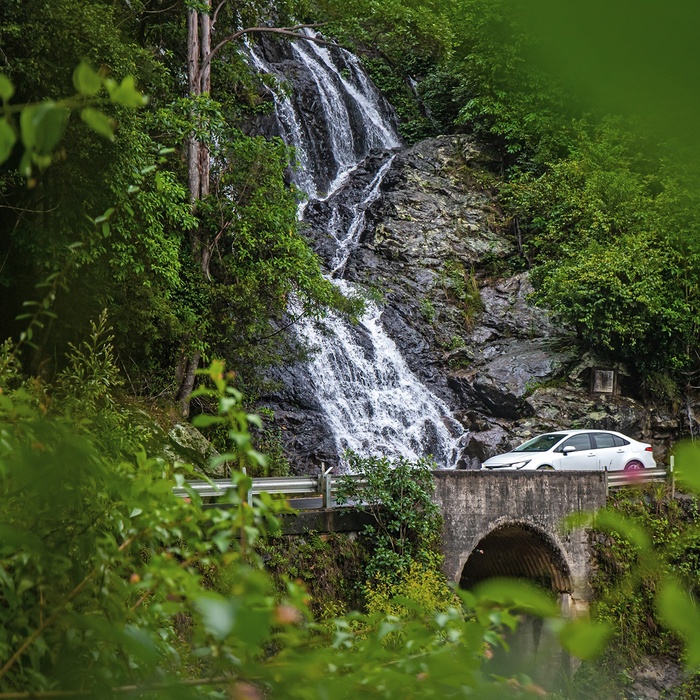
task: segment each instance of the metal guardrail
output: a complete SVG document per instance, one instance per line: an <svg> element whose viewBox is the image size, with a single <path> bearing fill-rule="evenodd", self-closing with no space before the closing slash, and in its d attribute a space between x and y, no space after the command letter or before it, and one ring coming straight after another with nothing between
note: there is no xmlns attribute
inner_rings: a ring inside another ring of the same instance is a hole
<svg viewBox="0 0 700 700"><path fill-rule="evenodd" d="M257 494L264 492L275 495L283 495L292 507L299 510L308 510L337 507L336 497L339 489L341 480L349 478L358 481L364 481L363 475L335 476L331 474L332 466L317 476L285 477L268 477L254 478L246 500ZM187 486L173 487L173 493L182 498L190 498L190 489L203 498L216 498L224 495L229 488L236 488L230 479L216 479L209 481L188 481Z"/></svg>
<svg viewBox="0 0 700 700"><path fill-rule="evenodd" d="M656 469L647 469L636 471L606 471L606 483L608 491L615 489L652 483L666 483L670 476L673 481L673 471L661 467Z"/></svg>

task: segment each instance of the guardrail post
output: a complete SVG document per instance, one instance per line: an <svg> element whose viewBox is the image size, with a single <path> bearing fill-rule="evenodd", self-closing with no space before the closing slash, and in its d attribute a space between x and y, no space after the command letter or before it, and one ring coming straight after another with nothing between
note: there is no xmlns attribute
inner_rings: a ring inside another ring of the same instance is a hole
<svg viewBox="0 0 700 700"><path fill-rule="evenodd" d="M246 504L250 502L251 497L252 483L250 489L246 489L244 500ZM244 466L241 467L241 471L245 477L246 475L247 477L247 468ZM233 478L231 481L231 486L233 487L234 486L233 482Z"/></svg>
<svg viewBox="0 0 700 700"><path fill-rule="evenodd" d="M334 467L332 466L325 470L325 464L322 462L322 472L319 478L319 489L322 495L322 505L323 509L332 507L331 480L330 474L333 470Z"/></svg>
<svg viewBox="0 0 700 700"><path fill-rule="evenodd" d="M605 478L605 482L606 498L609 497L610 488L608 475L608 471L607 464L604 471Z"/></svg>
<svg viewBox="0 0 700 700"><path fill-rule="evenodd" d="M671 484L671 499L673 500L675 497L675 456L671 454L669 461L669 469Z"/></svg>

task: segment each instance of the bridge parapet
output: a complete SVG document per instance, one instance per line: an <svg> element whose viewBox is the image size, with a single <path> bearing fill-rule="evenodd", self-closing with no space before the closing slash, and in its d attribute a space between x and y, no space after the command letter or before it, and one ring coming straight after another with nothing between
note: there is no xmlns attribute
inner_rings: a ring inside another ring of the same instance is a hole
<svg viewBox="0 0 700 700"><path fill-rule="evenodd" d="M587 608L591 593L589 584L590 556L586 532L581 529L565 533L560 525L565 518L574 513L595 511L605 506L607 494L606 476L604 472L510 472L506 474L478 471L444 471L435 473L435 501L440 507L444 520L443 548L445 556L444 571L449 580L467 587L485 578L496 575L524 577L538 580L551 586L572 614Z"/></svg>

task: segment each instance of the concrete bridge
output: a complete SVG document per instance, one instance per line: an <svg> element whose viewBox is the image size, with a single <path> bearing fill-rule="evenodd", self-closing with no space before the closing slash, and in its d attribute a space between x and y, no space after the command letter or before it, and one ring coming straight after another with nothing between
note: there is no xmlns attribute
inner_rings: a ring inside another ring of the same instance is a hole
<svg viewBox="0 0 700 700"><path fill-rule="evenodd" d="M566 533L561 526L563 519L574 513L594 511L605 506L607 495L606 473L602 472L501 472L459 471L435 471L435 498L444 518L443 548L445 557L444 570L448 579L466 588L493 576L525 577L546 586L558 595L564 614L574 616L587 610L591 592L589 584L591 560L586 532L582 528Z"/></svg>
<svg viewBox="0 0 700 700"><path fill-rule="evenodd" d="M552 471L520 472L512 471L496 473L484 471L435 470L435 500L441 511L444 521L443 543L444 571L449 580L466 589L492 576L526 577L550 589L559 597L563 614L575 616L586 611L591 594L589 582L591 559L586 531L580 529L565 533L561 522L571 514L593 512L605 506L608 488L608 475L604 472L570 472ZM369 519L369 515L338 507L322 508L320 503L313 509L285 521L284 530L290 534L301 534L306 531L327 532L358 532ZM333 497L329 495L324 503L333 504Z"/></svg>

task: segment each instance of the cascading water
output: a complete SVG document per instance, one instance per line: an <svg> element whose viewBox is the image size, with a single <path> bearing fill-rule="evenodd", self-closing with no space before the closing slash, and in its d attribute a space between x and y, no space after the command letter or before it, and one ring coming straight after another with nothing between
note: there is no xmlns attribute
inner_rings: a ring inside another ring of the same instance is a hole
<svg viewBox="0 0 700 700"><path fill-rule="evenodd" d="M343 277L346 265L365 227L365 212L381 195L381 184L393 162L392 150L401 146L388 106L362 69L356 57L340 49L329 49L311 42L298 41L291 46L295 69L283 72L264 59L255 47L250 47L251 59L256 68L293 83L291 96L281 91L273 91L279 130L284 140L296 149L299 166L292 176L295 185L304 191L316 210L321 209L327 235L335 242L328 260L329 277L347 296L357 292ZM297 332L315 351L310 361L309 374L315 397L334 436L338 457L349 448L363 455L376 454L413 459L431 454L441 468L455 467L460 457L464 428L453 417L447 405L428 390L410 370L393 341L382 328L380 306L368 301L366 312L356 327L333 313L321 323L306 319L298 323ZM352 187L354 172L371 152L385 151L374 174L365 187ZM296 89L298 81L305 80L308 105L304 105ZM322 129L309 124L304 112L314 112L314 122L322 122Z"/></svg>

